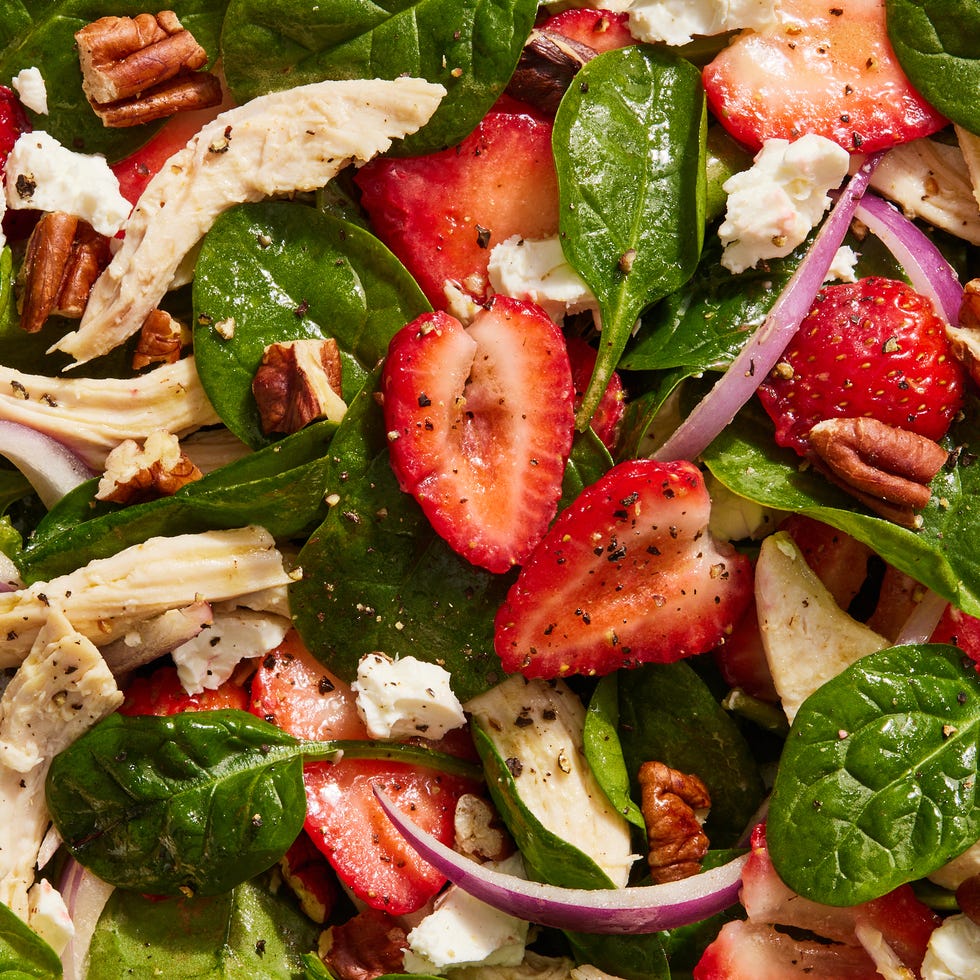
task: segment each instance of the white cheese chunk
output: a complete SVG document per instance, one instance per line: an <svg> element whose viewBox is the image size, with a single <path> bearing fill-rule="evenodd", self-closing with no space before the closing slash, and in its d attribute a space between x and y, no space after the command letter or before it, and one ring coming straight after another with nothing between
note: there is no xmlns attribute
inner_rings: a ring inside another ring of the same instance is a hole
<svg viewBox="0 0 980 980"><path fill-rule="evenodd" d="M19 135L5 164L7 204L13 209L33 209L45 211L63 211L85 220L99 233L113 237L120 229L130 213L131 205L120 193L118 181L103 156L82 154L68 149L45 131L36 131Z"/></svg>
<svg viewBox="0 0 980 980"><path fill-rule="evenodd" d="M560 325L565 315L590 310L598 314L598 301L583 281L565 259L558 237L534 240L512 236L493 248L489 257L488 275L494 291L517 299L530 300L542 307L551 319Z"/></svg>
<svg viewBox="0 0 980 980"><path fill-rule="evenodd" d="M464 725L466 720L460 703L451 689L449 672L436 664L423 662L413 657L406 657L394 660L380 653L373 653L360 658L356 681L352 683L357 709L372 738L397 739L414 736L437 740L449 731Z"/></svg>
<svg viewBox="0 0 980 980"><path fill-rule="evenodd" d="M47 879L38 879L30 889L28 896L29 905L28 914L28 922L32 929L60 956L74 936L75 932L74 925L62 896L50 883Z"/></svg>
<svg viewBox="0 0 980 980"><path fill-rule="evenodd" d="M39 114L48 114L47 92L45 82L40 71L36 66L21 70L12 80L12 85L24 106Z"/></svg>
<svg viewBox="0 0 980 980"><path fill-rule="evenodd" d="M404 968L408 973L437 974L446 970L472 966L517 966L523 960L528 930L528 923L489 906L452 885L437 901L434 910L409 932L407 938L408 946L404 955ZM487 865L503 873L524 876L520 855L515 855L502 862Z"/></svg>
<svg viewBox="0 0 980 980"><path fill-rule="evenodd" d="M747 28L763 28L776 22L777 16L775 0L633 0L629 7L629 29L638 40L654 43L665 42L669 45L678 46L688 43L696 36L710 36L732 30Z"/></svg>
<svg viewBox="0 0 980 980"><path fill-rule="evenodd" d="M850 246L843 245L838 248L824 281L829 282L835 281L852 283L857 281L856 266L859 256Z"/></svg>
<svg viewBox="0 0 980 980"><path fill-rule="evenodd" d="M964 915L955 915L947 918L931 935L921 970L922 980L980 980L980 927Z"/></svg>
<svg viewBox="0 0 980 980"><path fill-rule="evenodd" d="M767 140L749 169L735 174L724 183L723 189L728 195L726 217L718 229L724 247L721 264L735 274L753 266L764 259L785 256L800 244L819 221L831 202L827 191L838 186L848 172L849 154L833 141L816 134L807 134L794 142L778 139Z"/></svg>

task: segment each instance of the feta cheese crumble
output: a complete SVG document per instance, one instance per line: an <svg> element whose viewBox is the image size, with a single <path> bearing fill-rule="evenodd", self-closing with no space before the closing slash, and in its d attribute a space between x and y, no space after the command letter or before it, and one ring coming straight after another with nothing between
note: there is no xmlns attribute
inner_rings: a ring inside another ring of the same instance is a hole
<svg viewBox="0 0 980 980"><path fill-rule="evenodd" d="M924 980L980 980L980 927L965 915L960 914L949 917L931 934L922 966L921 975Z"/></svg>
<svg viewBox="0 0 980 980"><path fill-rule="evenodd" d="M103 156L82 154L68 149L44 130L19 135L9 155L5 166L7 203L11 209L33 209L45 211L63 211L85 220L99 233L114 237L130 214L131 204L120 194L118 181Z"/></svg>
<svg viewBox="0 0 980 980"><path fill-rule="evenodd" d="M12 80L12 85L24 106L39 114L48 114L47 93L46 86L40 70L36 67L31 67L20 71Z"/></svg>
<svg viewBox="0 0 980 980"><path fill-rule="evenodd" d="M678 46L688 43L696 36L710 36L732 30L747 28L759 29L775 23L777 19L775 0L635 0L628 6L630 31L639 40L653 43L665 42L669 45Z"/></svg>
<svg viewBox="0 0 980 980"><path fill-rule="evenodd" d="M371 653L361 658L356 679L351 686L356 696L356 707L371 737L381 739L398 739L417 735L437 741L449 731L462 726L466 721L462 706L450 687L450 673L438 665L421 661L411 656L394 660L381 653Z"/></svg>
<svg viewBox="0 0 980 980"><path fill-rule="evenodd" d="M847 174L850 160L848 152L832 141L816 134L808 134L793 142L781 139L767 139L748 170L735 174L724 183L723 189L728 195L726 216L718 231L724 248L721 264L734 273L739 273L765 259L785 256L800 244L819 221L830 204L829 190L838 186Z"/></svg>

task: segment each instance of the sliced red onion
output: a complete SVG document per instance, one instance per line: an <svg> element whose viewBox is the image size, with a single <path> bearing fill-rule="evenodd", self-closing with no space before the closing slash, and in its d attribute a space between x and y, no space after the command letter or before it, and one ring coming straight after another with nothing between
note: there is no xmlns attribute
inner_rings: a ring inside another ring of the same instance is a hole
<svg viewBox="0 0 980 980"><path fill-rule="evenodd" d="M874 170L883 155L883 152L870 155L848 182L816 236L809 250L766 317L723 376L652 457L660 461L695 460L719 433L728 425L774 366L806 315L824 281Z"/></svg>
<svg viewBox="0 0 980 980"><path fill-rule="evenodd" d="M741 856L723 866L679 881L642 887L592 890L563 888L526 880L488 869L454 851L420 828L375 786L375 794L385 812L397 828L422 857L457 886L486 904L521 919L564 930L601 934L641 934L676 928L700 921L736 903L741 885L741 872L748 855Z"/></svg>
<svg viewBox="0 0 980 980"><path fill-rule="evenodd" d="M52 437L28 426L0 419L0 454L12 462L29 481L44 505L49 509L71 490L92 477L93 473L81 459L65 445Z"/></svg>
<svg viewBox="0 0 980 980"><path fill-rule="evenodd" d="M103 881L72 858L68 857L61 879L60 890L74 926L74 934L61 956L64 972L64 980L84 980L89 947L100 916L113 890L113 886Z"/></svg>
<svg viewBox="0 0 980 980"><path fill-rule="evenodd" d="M908 276L913 289L931 300L936 310L951 324L958 324L963 288L954 270L931 239L895 206L869 191L862 198L855 211L855 217L866 225L871 232L877 236L900 264Z"/></svg>
<svg viewBox="0 0 980 980"><path fill-rule="evenodd" d="M946 600L931 590L927 590L924 596L917 604L903 625L895 641L895 645L927 643L933 634L948 604Z"/></svg>

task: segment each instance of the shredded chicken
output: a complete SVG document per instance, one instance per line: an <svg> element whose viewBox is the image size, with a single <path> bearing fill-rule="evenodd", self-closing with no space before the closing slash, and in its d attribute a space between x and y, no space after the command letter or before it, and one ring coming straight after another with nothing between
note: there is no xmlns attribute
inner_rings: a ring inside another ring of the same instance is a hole
<svg viewBox="0 0 980 980"><path fill-rule="evenodd" d="M79 364L114 348L138 330L165 293L181 261L223 211L232 206L277 194L320 188L351 162L365 162L390 146L392 140L414 132L430 118L446 89L417 78L389 80L325 81L259 97L246 104L220 114L171 159L150 182L125 226L125 241L93 288L79 330L62 338L53 348L71 354Z"/></svg>

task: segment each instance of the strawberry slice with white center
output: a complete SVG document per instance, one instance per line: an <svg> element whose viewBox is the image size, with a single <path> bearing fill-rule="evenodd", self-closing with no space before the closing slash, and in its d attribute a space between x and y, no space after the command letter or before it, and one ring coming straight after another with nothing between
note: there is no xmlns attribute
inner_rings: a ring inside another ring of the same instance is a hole
<svg viewBox="0 0 980 980"><path fill-rule="evenodd" d="M497 295L466 327L446 312L424 314L402 329L391 341L381 385L392 467L402 489L416 498L436 532L469 561L494 572L503 572L522 562L546 531L557 510L563 476L574 433L574 392L568 355L561 331L536 304Z"/></svg>
<svg viewBox="0 0 980 980"><path fill-rule="evenodd" d="M686 461L662 463L651 460L631 460L618 465L584 491L557 519L548 534L525 564L495 619L495 647L505 671L546 678L574 674L598 675L648 662L670 662L707 651L722 642L746 609L753 591L751 562L725 543L713 539L707 528L711 502L698 467Z"/></svg>

